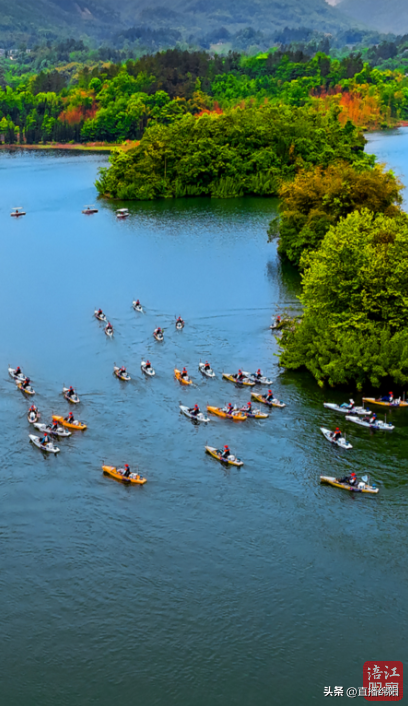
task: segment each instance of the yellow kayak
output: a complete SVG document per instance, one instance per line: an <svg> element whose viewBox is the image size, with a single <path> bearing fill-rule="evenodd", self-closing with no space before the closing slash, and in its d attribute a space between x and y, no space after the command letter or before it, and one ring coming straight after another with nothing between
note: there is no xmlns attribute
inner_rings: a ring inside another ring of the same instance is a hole
<svg viewBox="0 0 408 706"><path fill-rule="evenodd" d="M23 393L30 395L34 395L35 393L34 389L30 386L24 388L22 385L22 383L18 383L17 386Z"/></svg>
<svg viewBox="0 0 408 706"><path fill-rule="evenodd" d="M189 378L186 379L182 377L181 371L177 369L174 369L174 373L177 380L179 380L179 382L185 385L190 385L192 384L192 380Z"/></svg>
<svg viewBox="0 0 408 706"><path fill-rule="evenodd" d="M364 484L366 486L361 488L352 486L346 483L342 483L334 477L320 476L321 483L326 483L338 488L346 490L353 492L360 492L370 494L376 494L380 491L378 488Z"/></svg>
<svg viewBox="0 0 408 706"><path fill-rule="evenodd" d="M102 466L103 472L121 482L133 484L144 485L147 481L146 479L135 473L131 473L128 477L124 476L124 470L120 469L110 466Z"/></svg>
<svg viewBox="0 0 408 706"><path fill-rule="evenodd" d="M275 407L284 408L286 405L275 398L269 401L260 394L252 392L251 397L257 401L267 405Z"/></svg>
<svg viewBox="0 0 408 706"><path fill-rule="evenodd" d="M246 386L255 386L255 382L254 382L247 378L242 379L244 380L239 381L231 374L222 373L222 377L225 379L234 383L234 384Z"/></svg>
<svg viewBox="0 0 408 706"><path fill-rule="evenodd" d="M205 446L206 451L213 457L220 461L220 462L240 467L243 465L243 462L235 456L231 455L227 458L223 458L221 452L214 447Z"/></svg>
<svg viewBox="0 0 408 706"><path fill-rule="evenodd" d="M395 400L392 402L388 402L369 397L363 397L363 402L367 402L371 404L375 404L377 405L384 406L392 408L401 407L406 407L408 406L408 402L401 400Z"/></svg>
<svg viewBox="0 0 408 706"><path fill-rule="evenodd" d="M56 415L53 415L52 418L55 422L56 421L64 427L76 430L83 430L87 429L87 425L81 422L77 421L74 423L67 422L64 417Z"/></svg>
<svg viewBox="0 0 408 706"><path fill-rule="evenodd" d="M234 411L231 415L221 408L216 407L207 405L207 411L216 415L220 417L225 418L231 419L234 421L244 421L248 418L246 416L240 412Z"/></svg>
<svg viewBox="0 0 408 706"><path fill-rule="evenodd" d="M121 372L119 367L115 366L114 367L114 373L120 380L125 381L130 381L131 379L131 377L127 372L123 373Z"/></svg>

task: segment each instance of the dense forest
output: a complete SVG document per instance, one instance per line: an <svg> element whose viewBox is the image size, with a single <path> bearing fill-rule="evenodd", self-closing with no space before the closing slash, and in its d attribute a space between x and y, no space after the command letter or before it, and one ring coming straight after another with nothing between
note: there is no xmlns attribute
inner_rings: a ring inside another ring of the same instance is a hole
<svg viewBox="0 0 408 706"><path fill-rule="evenodd" d="M343 126L349 121L364 129L390 126L408 118L408 80L404 67L383 69L361 53L352 52L336 59L320 50L312 56L299 48L277 49L252 56L231 52L224 56L201 51L191 52L173 49L132 60L111 62L99 60L90 65L79 62L68 62L49 71L20 71L7 60L0 64L0 139L7 143L69 142L73 141L122 143L126 140L140 140L147 130L157 125L169 126L188 115L199 117L203 112L215 114L250 103L259 106L266 103L301 107L306 106L325 113L335 109ZM81 40L68 40L53 47L54 54L68 58L85 47Z"/></svg>

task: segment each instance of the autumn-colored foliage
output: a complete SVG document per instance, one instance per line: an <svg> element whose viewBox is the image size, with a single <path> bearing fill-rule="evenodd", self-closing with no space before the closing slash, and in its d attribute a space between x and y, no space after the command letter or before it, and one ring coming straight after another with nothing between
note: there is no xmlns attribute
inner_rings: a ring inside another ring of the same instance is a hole
<svg viewBox="0 0 408 706"><path fill-rule="evenodd" d="M359 127L375 129L379 127L385 122L389 123L390 119L387 108L382 104L379 94L374 92L372 86L361 85L358 89L344 90L340 86L327 90L314 90L311 96L318 97L318 109L328 110L334 103L340 107L339 120L343 126L350 120L354 124Z"/></svg>
<svg viewBox="0 0 408 706"><path fill-rule="evenodd" d="M85 120L94 118L97 111L97 105L94 103L91 108L87 108L83 106L70 106L65 110L60 113L59 118L62 122L66 122L70 125L78 124Z"/></svg>

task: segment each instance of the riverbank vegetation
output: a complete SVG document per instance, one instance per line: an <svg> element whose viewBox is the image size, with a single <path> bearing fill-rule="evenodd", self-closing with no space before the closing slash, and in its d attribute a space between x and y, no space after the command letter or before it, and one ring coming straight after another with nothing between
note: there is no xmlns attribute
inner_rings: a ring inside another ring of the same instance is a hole
<svg viewBox="0 0 408 706"><path fill-rule="evenodd" d="M204 112L218 114L248 104L260 106L266 103L297 107L310 106L317 112L327 113L336 108L339 122L344 126L350 121L362 129L371 129L395 125L408 119L408 81L402 54L401 65L391 70L372 65L368 53L351 53L336 57L320 51L310 55L304 45L277 48L252 56L231 52L226 55L175 49L124 61L125 54L115 62L101 59L102 54L84 64L79 60L83 44L68 41L60 44L57 55L67 59L46 70L33 71L34 66L43 67L41 60L30 67L5 58L0 61L0 138L3 143L37 144L47 142L107 142L118 143L128 140L140 140L146 130L157 124L170 125L188 115L199 116Z"/></svg>
<svg viewBox="0 0 408 706"><path fill-rule="evenodd" d="M283 331L281 364L288 369L296 370L304 368L310 371L321 385L355 384L360 391L365 386L379 387L382 382L393 382L402 386L408 382L408 216L402 213L392 217L365 210L355 211L330 228L318 249L303 255L303 292L301 298L304 308L301 322Z"/></svg>
<svg viewBox="0 0 408 706"><path fill-rule="evenodd" d="M356 166L344 161L331 164L326 168L320 166L312 168L304 167L297 172L294 179L284 181L279 189L280 205L280 218L271 225L270 236L279 235L278 253L300 268L306 261L305 254L318 248L328 230L353 211L369 210L373 213L383 213L389 216L397 216L400 211L402 185L391 172L378 165L368 169L366 164L359 162Z"/></svg>
<svg viewBox="0 0 408 706"><path fill-rule="evenodd" d="M281 179L292 179L298 170L307 165L321 165L326 168L335 159L370 164L371 158L364 154L364 141L359 132L351 126L342 127L335 112L321 113L310 107L276 106L267 103L261 106L249 105L219 113L205 113L196 117L188 114L169 125L155 125L147 129L138 146L125 153L113 153L110 168L102 169L97 185L100 194L123 200L167 198L186 196L210 196L223 198L253 194L268 196L277 195Z"/></svg>

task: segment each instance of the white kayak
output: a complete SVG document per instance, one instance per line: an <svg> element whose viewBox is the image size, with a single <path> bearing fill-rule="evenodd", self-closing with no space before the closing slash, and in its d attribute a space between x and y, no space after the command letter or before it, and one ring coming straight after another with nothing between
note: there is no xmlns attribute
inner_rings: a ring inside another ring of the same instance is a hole
<svg viewBox="0 0 408 706"><path fill-rule="evenodd" d="M321 431L327 440L334 444L338 445L340 448L349 449L353 448L351 444L349 442L348 443L344 437L340 437L339 439L334 439L334 432L324 428L321 428Z"/></svg>
<svg viewBox="0 0 408 706"><path fill-rule="evenodd" d="M111 328L105 327L104 332L105 330L105 334L109 337L113 337L113 328Z"/></svg>
<svg viewBox="0 0 408 706"><path fill-rule="evenodd" d="M79 404L80 400L78 396L75 392L71 395L68 395L69 389L65 387L64 386L62 391L66 400L71 403L75 404Z"/></svg>
<svg viewBox="0 0 408 706"><path fill-rule="evenodd" d="M151 365L148 367L146 367L146 361L141 360L141 369L144 374L151 377L155 375L155 371L151 366Z"/></svg>
<svg viewBox="0 0 408 706"><path fill-rule="evenodd" d="M187 417L193 420L193 421L204 422L206 423L210 421L210 418L206 417L202 412L200 412L196 415L191 413L189 408L186 406L180 404L180 411Z"/></svg>
<svg viewBox="0 0 408 706"><path fill-rule="evenodd" d="M106 319L106 315L104 313L100 314L99 315L98 310L95 310L94 314L96 318L100 321L104 322L108 319Z"/></svg>
<svg viewBox="0 0 408 706"><path fill-rule="evenodd" d="M364 416L370 414L370 410L366 409L361 406L357 406L351 407L351 405L344 403L340 405L333 403L326 403L325 401L324 406L325 408L344 414L354 415L359 415Z"/></svg>
<svg viewBox="0 0 408 706"><path fill-rule="evenodd" d="M118 366L114 365L114 373L120 380L125 381L129 381L131 380L131 376L125 371L126 372L121 372L120 368Z"/></svg>
<svg viewBox="0 0 408 706"><path fill-rule="evenodd" d="M361 419L355 416L346 416L345 419L367 428L379 430L384 430L391 431L395 429L395 428L392 424L388 423L382 421L377 419L374 423L370 423L367 419Z"/></svg>
<svg viewBox="0 0 408 706"><path fill-rule="evenodd" d="M251 373L243 371L242 371L244 376L251 380L255 383L258 384L271 385L273 384L273 380L261 375L259 378L256 373Z"/></svg>
<svg viewBox="0 0 408 706"><path fill-rule="evenodd" d="M72 433L63 427L58 426L56 430L53 429L48 425L41 423L34 423L34 427L40 431L47 434L51 436L62 437L68 437L72 435Z"/></svg>
<svg viewBox="0 0 408 706"><path fill-rule="evenodd" d="M15 373L15 369L14 369L10 367L8 369L9 376L10 375L15 382L18 383L24 382L24 381L26 378L26 376L21 373L17 375Z"/></svg>
<svg viewBox="0 0 408 706"><path fill-rule="evenodd" d="M48 443L44 445L40 443L40 438L37 436L33 435L29 435L29 438L32 443L38 448L45 452L55 454L60 452L60 449L53 444L52 442L48 442Z"/></svg>
<svg viewBox="0 0 408 706"><path fill-rule="evenodd" d="M201 373L205 376L211 378L215 378L216 376L212 368L207 368L205 367L205 363L200 362L198 368Z"/></svg>
<svg viewBox="0 0 408 706"><path fill-rule="evenodd" d="M38 421L38 420L40 417L40 413L35 411L30 411L30 409L27 415L27 419L29 423L33 424Z"/></svg>
<svg viewBox="0 0 408 706"><path fill-rule="evenodd" d="M143 313L143 309L141 305L136 303L136 301L137 300L133 301L132 305L135 311L140 312L138 313Z"/></svg>
<svg viewBox="0 0 408 706"><path fill-rule="evenodd" d="M153 334L153 335L157 341L162 342L164 340L164 336L162 332L156 332L156 330Z"/></svg>
<svg viewBox="0 0 408 706"><path fill-rule="evenodd" d="M183 329L185 324L184 321L176 321L176 322L175 326L177 330L181 330Z"/></svg>

